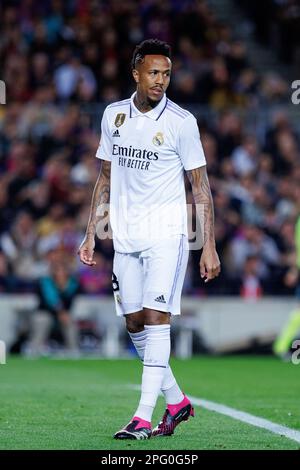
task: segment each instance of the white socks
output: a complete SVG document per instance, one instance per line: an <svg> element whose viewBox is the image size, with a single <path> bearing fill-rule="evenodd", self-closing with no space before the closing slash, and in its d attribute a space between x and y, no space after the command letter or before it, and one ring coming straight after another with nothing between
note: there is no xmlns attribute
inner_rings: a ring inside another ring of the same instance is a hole
<svg viewBox="0 0 300 470"><path fill-rule="evenodd" d="M145 325L146 337L146 345L144 355L144 363L142 379L142 391L139 405L134 415L139 417L147 421L151 422L152 415L162 384L167 365L168 365L170 353L170 325Z"/></svg>
<svg viewBox="0 0 300 470"><path fill-rule="evenodd" d="M146 331L145 329L140 332L134 333L132 333L128 331L128 333L133 343L138 354L143 363L146 343Z"/></svg>
<svg viewBox="0 0 300 470"><path fill-rule="evenodd" d="M145 329L141 332L135 333L129 333L135 347L139 356L144 363L142 382L142 393L140 403L135 415L147 421L151 421L151 418L160 389L164 394L167 404L178 404L184 397L176 381L171 369L168 364L170 353L170 325L145 325Z"/></svg>

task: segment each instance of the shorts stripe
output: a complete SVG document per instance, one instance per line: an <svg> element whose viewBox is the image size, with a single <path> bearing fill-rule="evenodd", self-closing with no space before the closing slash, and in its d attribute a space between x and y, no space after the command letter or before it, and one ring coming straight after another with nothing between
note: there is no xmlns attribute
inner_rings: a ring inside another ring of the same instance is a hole
<svg viewBox="0 0 300 470"><path fill-rule="evenodd" d="M170 299L169 300L169 304L171 304L173 300L174 295L179 274L182 262L183 250L183 234L181 237L179 251L177 263L176 270L175 274L172 288L171 293Z"/></svg>

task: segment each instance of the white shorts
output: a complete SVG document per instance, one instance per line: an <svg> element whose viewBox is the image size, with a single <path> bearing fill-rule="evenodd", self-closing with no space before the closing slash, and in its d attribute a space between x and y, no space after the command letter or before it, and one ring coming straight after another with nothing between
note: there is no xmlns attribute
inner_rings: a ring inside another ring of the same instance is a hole
<svg viewBox="0 0 300 470"><path fill-rule="evenodd" d="M152 247L140 252L124 254L124 253L115 252L113 265L113 272L112 281L117 315L122 316L131 313L142 311L143 307L165 312L169 312L173 315L180 315L180 308L181 294L188 261L189 251L187 236L179 235L166 240L157 241Z"/></svg>

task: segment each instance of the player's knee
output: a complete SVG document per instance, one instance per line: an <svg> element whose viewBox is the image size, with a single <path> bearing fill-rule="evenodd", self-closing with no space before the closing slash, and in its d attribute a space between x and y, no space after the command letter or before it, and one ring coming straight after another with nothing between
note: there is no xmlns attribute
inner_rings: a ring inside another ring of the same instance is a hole
<svg viewBox="0 0 300 470"><path fill-rule="evenodd" d="M144 321L145 325L154 325L169 324L170 322L170 314L167 312L163 312L150 309L144 309Z"/></svg>
<svg viewBox="0 0 300 470"><path fill-rule="evenodd" d="M142 317L139 318L131 316L132 315L126 315L125 320L126 318L126 326L127 330L131 333L137 333L143 331L144 327L144 322Z"/></svg>

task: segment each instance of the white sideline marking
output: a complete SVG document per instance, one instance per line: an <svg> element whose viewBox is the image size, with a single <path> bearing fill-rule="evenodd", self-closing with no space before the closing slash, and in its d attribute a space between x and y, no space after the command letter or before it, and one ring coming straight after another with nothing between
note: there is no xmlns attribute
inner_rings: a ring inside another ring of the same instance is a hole
<svg viewBox="0 0 300 470"><path fill-rule="evenodd" d="M300 443L300 431L290 428L250 414L224 405L195 397L188 395L188 397L191 401L193 405L200 406L211 411L215 411L216 412L257 427L265 429L275 434L286 437L299 443ZM134 385L129 388L136 390L140 390L140 386Z"/></svg>
<svg viewBox="0 0 300 470"><path fill-rule="evenodd" d="M277 424L263 418L258 417L245 412L234 409L221 404L190 396L188 397L194 405L201 406L207 409L230 417L235 419L260 428L266 429L278 435L284 436L299 443L300 443L300 431L292 429L282 425Z"/></svg>

